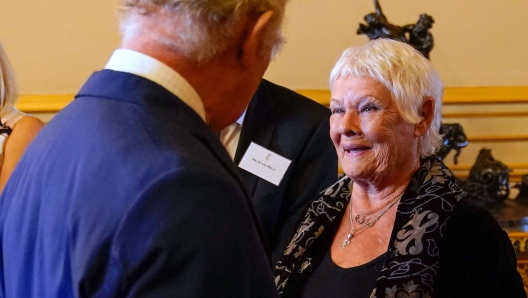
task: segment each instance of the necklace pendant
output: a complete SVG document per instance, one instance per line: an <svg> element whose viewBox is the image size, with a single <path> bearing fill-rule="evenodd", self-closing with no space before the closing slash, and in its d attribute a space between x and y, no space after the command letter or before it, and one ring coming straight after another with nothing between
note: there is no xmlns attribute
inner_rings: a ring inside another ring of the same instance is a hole
<svg viewBox="0 0 528 298"><path fill-rule="evenodd" d="M354 219L357 224L363 224L365 222L366 216L367 215L363 215L360 220L360 216L358 213L355 218L356 219Z"/></svg>
<svg viewBox="0 0 528 298"><path fill-rule="evenodd" d="M351 240L354 236L352 233L348 233L346 238L343 242L341 247L341 251L342 250L348 246Z"/></svg>

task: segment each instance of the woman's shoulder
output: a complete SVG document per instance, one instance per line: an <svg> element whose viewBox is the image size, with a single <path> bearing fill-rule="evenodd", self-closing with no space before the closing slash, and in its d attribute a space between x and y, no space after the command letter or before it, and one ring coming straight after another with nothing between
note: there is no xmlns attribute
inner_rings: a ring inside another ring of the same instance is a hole
<svg viewBox="0 0 528 298"><path fill-rule="evenodd" d="M20 111L14 107L5 107L0 114L0 118L2 125L8 126L14 129L16 125L22 128L22 130L27 129L41 129L45 124L39 119L33 116Z"/></svg>
<svg viewBox="0 0 528 298"><path fill-rule="evenodd" d="M489 211L470 202L463 199L458 203L447 224L441 243L442 251L447 259L457 260L461 262L471 260L477 263L485 263L502 256L501 262L509 263L513 260L515 264L515 252L507 233L500 226Z"/></svg>
<svg viewBox="0 0 528 298"><path fill-rule="evenodd" d="M448 222L440 246L440 269L437 282L438 297L527 297L524 292L522 279L516 269L516 259L515 252L507 234L487 210L463 199L457 204Z"/></svg>
<svg viewBox="0 0 528 298"><path fill-rule="evenodd" d="M499 232L503 232L503 231L499 224L488 210L482 207L476 205L466 199L462 199L455 207L455 208L448 224L448 226L456 226L456 230L468 230L468 232L473 232L476 230L482 231L483 230L493 230Z"/></svg>
<svg viewBox="0 0 528 298"><path fill-rule="evenodd" d="M37 131L43 128L44 124L42 120L33 116L27 114L23 114L13 127L13 131L17 130L26 131Z"/></svg>
<svg viewBox="0 0 528 298"><path fill-rule="evenodd" d="M502 247L506 246L510 244L507 234L501 227L497 221L488 210L474 204L470 201L463 199L456 205L451 217L448 220L443 241L443 245L464 245L467 249L472 249L483 246L485 250L493 244Z"/></svg>

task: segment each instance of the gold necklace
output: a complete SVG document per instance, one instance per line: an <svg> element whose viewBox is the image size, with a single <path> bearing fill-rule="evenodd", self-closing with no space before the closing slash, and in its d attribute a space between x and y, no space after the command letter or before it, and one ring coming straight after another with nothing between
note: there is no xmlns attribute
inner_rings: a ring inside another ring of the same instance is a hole
<svg viewBox="0 0 528 298"><path fill-rule="evenodd" d="M357 213L355 217L354 216L354 220L357 224L361 225L365 223L366 217L374 214L380 211L385 208L389 205L393 203L395 201L388 201L388 202L371 212L370 213L366 213L362 215L359 214L359 212L355 212ZM401 195L396 199L394 200L397 200L402 197L401 196Z"/></svg>
<svg viewBox="0 0 528 298"><path fill-rule="evenodd" d="M357 229L355 227L352 218L352 196L349 205L349 212L350 230L342 244L341 249L342 250L348 246L353 238L360 234L367 229L373 226L378 220L382 216L397 202L400 200L403 195L403 193L392 201L384 205L382 208L370 213L369 215L373 214L379 211L384 210L378 215L372 219L367 219L365 224ZM361 224L365 222L364 217Z"/></svg>

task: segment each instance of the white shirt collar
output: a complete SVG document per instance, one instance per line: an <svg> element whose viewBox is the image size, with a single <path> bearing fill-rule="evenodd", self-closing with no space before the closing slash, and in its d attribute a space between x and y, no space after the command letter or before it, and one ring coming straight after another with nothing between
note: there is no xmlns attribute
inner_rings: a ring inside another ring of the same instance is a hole
<svg viewBox="0 0 528 298"><path fill-rule="evenodd" d="M244 110L240 117L236 120L236 123L241 127L242 127L246 113L247 109L246 107L246 110Z"/></svg>
<svg viewBox="0 0 528 298"><path fill-rule="evenodd" d="M104 69L107 69L134 74L140 76L156 83L168 90L180 99L195 111L202 119L205 123L205 108L198 94L192 86L178 73L170 67L151 57L135 51L126 49L117 49L113 54Z"/></svg>

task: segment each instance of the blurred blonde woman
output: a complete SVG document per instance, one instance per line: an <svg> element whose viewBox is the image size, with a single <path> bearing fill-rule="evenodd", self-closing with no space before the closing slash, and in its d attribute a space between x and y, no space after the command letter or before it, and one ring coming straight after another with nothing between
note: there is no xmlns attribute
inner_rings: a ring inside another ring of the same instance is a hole
<svg viewBox="0 0 528 298"><path fill-rule="evenodd" d="M19 111L14 107L14 103L18 96L18 87L14 73L1 43L0 44L0 192L2 191L24 150L44 125L43 121Z"/></svg>

